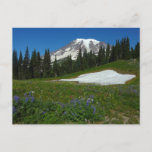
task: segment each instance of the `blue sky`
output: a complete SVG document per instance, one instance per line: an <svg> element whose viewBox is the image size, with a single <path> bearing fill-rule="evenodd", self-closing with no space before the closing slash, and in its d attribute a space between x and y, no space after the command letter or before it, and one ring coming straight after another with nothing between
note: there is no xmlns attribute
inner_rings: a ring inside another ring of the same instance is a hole
<svg viewBox="0 0 152 152"><path fill-rule="evenodd" d="M131 47L135 47L136 43L140 41L140 32L139 28L13 28L13 49L16 49L19 56L19 51L21 50L23 54L24 55L26 47L28 46L30 53L34 50L34 48L38 51L40 51L40 54L43 55L45 51L46 47L48 49L49 47L50 51L52 51L56 50L66 45L73 40L77 39L78 38L92 38L101 41L103 41L112 45L115 44L116 40L120 40L124 37L129 37Z"/></svg>

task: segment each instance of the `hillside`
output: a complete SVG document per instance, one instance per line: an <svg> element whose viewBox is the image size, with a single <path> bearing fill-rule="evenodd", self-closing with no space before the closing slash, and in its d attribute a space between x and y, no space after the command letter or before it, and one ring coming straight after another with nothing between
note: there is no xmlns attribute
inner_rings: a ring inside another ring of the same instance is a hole
<svg viewBox="0 0 152 152"><path fill-rule="evenodd" d="M47 78L43 80L54 80L70 78L75 78L81 75L82 74L97 72L104 70L114 70L118 72L118 73L127 74L135 74L136 76L136 78L135 78L129 82L127 83L132 84L138 84L139 82L139 61L135 60L120 60L113 62L99 66L84 70L79 72L73 73L58 77L54 78ZM42 79L37 79L40 80Z"/></svg>
<svg viewBox="0 0 152 152"><path fill-rule="evenodd" d="M139 123L139 112L140 108L139 103L140 103L139 98L139 61L128 60L128 61L121 60L119 61L113 62L105 65L79 72L56 78L57 79L77 77L83 73L95 72L107 69L113 69L121 73L125 73L136 74L136 78L132 80L126 84L122 85L113 85L105 86L90 84L82 84L71 82L51 81L55 79L55 78L49 78L25 80L13 80L13 95L17 98L16 96L19 96L20 102L15 102L14 98L14 104L19 111L16 113L14 115L13 123L21 123L25 124L32 123L44 124L53 123L57 124L66 123L93 123L124 124L122 123L130 124L134 124ZM85 107L89 104L88 108ZM82 112L83 109L86 112Z"/></svg>

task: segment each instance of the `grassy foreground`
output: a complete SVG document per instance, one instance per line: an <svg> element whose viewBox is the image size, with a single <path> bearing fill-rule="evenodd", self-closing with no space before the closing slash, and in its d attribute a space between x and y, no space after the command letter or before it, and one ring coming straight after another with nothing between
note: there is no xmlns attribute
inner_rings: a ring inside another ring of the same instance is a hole
<svg viewBox="0 0 152 152"><path fill-rule="evenodd" d="M14 80L13 83L13 123L18 124L61 124L65 123L80 124L90 123L103 124L138 124L139 122L140 109L139 94L139 62L131 60L127 61L121 60L87 70L75 73L60 77L54 78L26 80ZM63 78L73 78L85 73L101 71L106 69L112 69L117 71L120 73L125 73L136 74L136 78L129 81L124 85L116 85L104 86L92 84L82 84L71 82L66 82L50 81L53 80Z"/></svg>

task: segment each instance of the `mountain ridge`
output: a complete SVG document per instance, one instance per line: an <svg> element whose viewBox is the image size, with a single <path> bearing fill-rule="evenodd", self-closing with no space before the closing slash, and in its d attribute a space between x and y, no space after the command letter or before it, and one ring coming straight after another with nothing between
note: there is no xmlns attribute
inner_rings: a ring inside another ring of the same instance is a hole
<svg viewBox="0 0 152 152"><path fill-rule="evenodd" d="M77 38L66 45L57 50L50 53L52 63L55 59L55 56L57 60L60 60L65 58L69 56L70 54L72 59L72 60L76 60L77 56L78 53L81 48L82 52L83 53L85 49L88 53L89 52L92 50L93 53L97 55L100 48L101 47L103 47L106 51L107 45L105 42L99 41L95 39L91 39L91 38L89 39Z"/></svg>

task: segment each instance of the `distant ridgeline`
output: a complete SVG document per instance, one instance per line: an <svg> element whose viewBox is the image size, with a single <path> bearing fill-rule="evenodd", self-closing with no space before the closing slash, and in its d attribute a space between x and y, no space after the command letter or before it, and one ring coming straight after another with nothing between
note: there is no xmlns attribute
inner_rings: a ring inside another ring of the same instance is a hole
<svg viewBox="0 0 152 152"><path fill-rule="evenodd" d="M120 41L117 40L115 45L111 46L108 43L105 48L102 44L96 53L91 50L88 51L87 48L81 47L79 48L77 52L77 56L74 61L70 53L68 56L61 60L57 60L55 55L53 56L55 56L52 62L51 61L51 57L49 49L46 49L43 57L40 57L40 53L38 51L34 50L30 59L29 55L29 50L27 46L26 51L24 57L22 56L22 52L20 51L19 59L17 56L17 52L14 48L13 53L13 79L20 79L20 80L24 79L54 77L59 76L80 71L97 66L99 66L111 62L122 59L124 60L133 59L139 59L140 50L140 46L139 41L136 45L134 49L132 47L130 50L130 45L129 38L124 38Z"/></svg>

